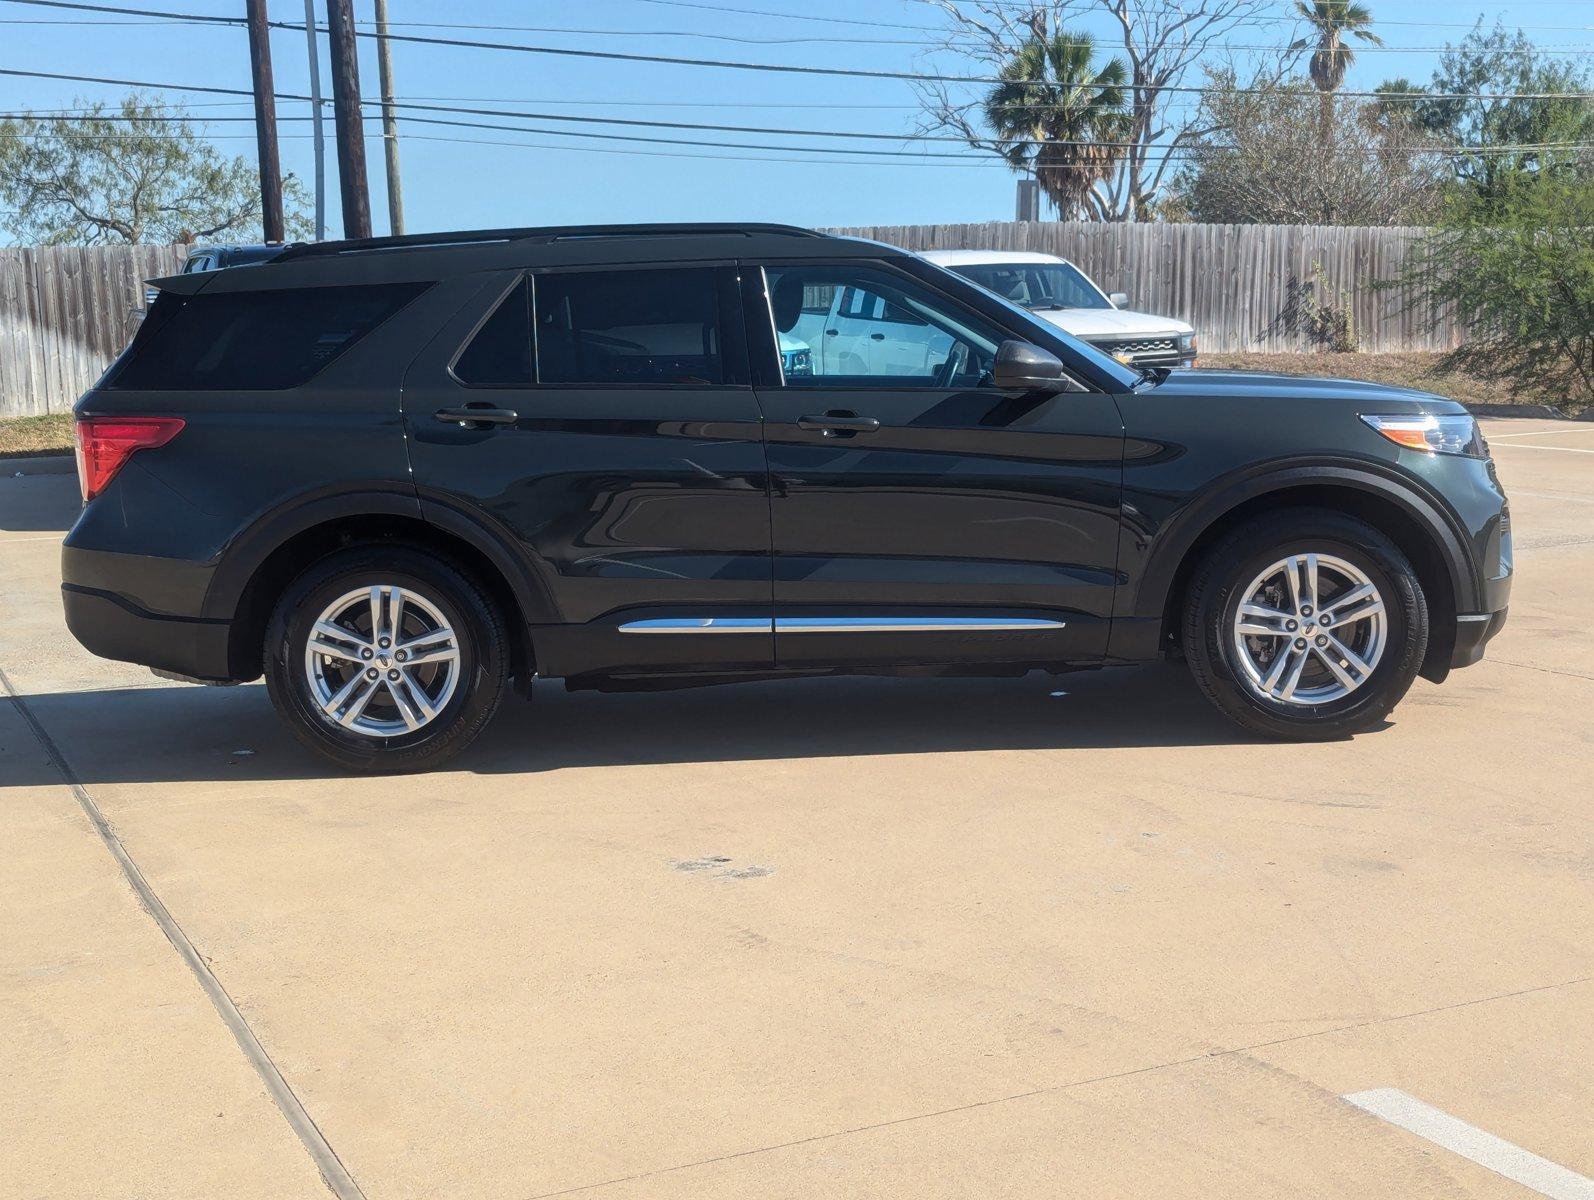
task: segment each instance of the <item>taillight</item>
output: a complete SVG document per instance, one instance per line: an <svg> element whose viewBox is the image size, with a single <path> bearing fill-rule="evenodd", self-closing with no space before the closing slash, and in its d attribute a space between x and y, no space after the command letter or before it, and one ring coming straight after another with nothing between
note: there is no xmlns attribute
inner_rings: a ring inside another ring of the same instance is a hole
<svg viewBox="0 0 1594 1200"><path fill-rule="evenodd" d="M83 499L87 502L103 491L132 454L142 449L158 447L170 442L184 427L185 420L175 417L151 417L89 416L79 418L76 423L75 443L78 472Z"/></svg>

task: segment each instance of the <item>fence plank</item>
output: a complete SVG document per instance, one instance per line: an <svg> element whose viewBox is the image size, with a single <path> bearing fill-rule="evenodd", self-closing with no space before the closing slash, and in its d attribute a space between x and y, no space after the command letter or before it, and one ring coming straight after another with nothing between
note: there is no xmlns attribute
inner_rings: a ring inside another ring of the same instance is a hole
<svg viewBox="0 0 1594 1200"><path fill-rule="evenodd" d="M1314 278L1314 264L1321 264L1317 290L1318 301L1337 306L1344 291L1362 349L1376 352L1449 350L1459 344L1460 330L1452 312L1435 321L1412 319L1398 290L1379 291L1374 284L1398 277L1424 230L1413 228L1070 222L1006 222L981 225L856 227L832 230L913 249L1007 249L1047 253L1072 260L1106 291L1127 291L1134 308L1186 320L1196 327L1207 352L1313 350L1305 335L1284 330L1277 320L1290 299L1292 284Z"/></svg>
<svg viewBox="0 0 1594 1200"><path fill-rule="evenodd" d="M142 306L143 280L179 271L187 250L182 246L0 248L0 417L66 411L92 383L125 344L131 330L130 314Z"/></svg>

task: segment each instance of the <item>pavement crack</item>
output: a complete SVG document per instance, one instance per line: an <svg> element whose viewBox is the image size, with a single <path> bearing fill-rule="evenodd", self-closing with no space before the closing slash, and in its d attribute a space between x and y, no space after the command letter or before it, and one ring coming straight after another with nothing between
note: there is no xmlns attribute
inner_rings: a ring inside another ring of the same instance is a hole
<svg viewBox="0 0 1594 1200"><path fill-rule="evenodd" d="M1588 680L1594 680L1594 674L1558 668L1552 668L1494 657L1491 661L1519 668L1545 673Z"/></svg>
<svg viewBox="0 0 1594 1200"><path fill-rule="evenodd" d="M1243 1057L1270 1047L1383 1025L1540 993L1594 981L1590 975L1383 1017L1377 1017L1328 1029L1277 1038L1236 1047L1220 1048L1159 1062L1032 1089L922 1113L875 1122L728 1153L537 1194L526 1200L548 1200L768 1153L962 1113L1226 1057Z"/></svg>
<svg viewBox="0 0 1594 1200"><path fill-rule="evenodd" d="M339 1200L366 1200L365 1195L255 1035L240 1010L210 968L208 959L196 948L150 884L56 742L40 722L4 670L0 668L0 691L10 700L57 773L73 795L90 824L120 868L138 900L191 971L319 1171L325 1183Z"/></svg>

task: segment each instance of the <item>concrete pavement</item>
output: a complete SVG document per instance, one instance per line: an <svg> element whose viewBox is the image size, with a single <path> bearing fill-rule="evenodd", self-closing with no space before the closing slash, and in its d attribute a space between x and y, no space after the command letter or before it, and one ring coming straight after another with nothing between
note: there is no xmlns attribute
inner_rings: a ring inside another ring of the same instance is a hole
<svg viewBox="0 0 1594 1200"><path fill-rule="evenodd" d="M1387 729L1336 745L1249 742L1207 707L1179 666L1018 681L817 681L622 697L542 689L529 706L513 702L453 770L403 779L343 778L309 757L278 725L261 688L185 688L81 653L60 622L55 544L76 507L70 478L0 479L0 666L363 1195L387 1197L959 1196L1522 1197L1532 1192L1344 1102L1342 1094L1392 1086L1576 1172L1593 1178L1594 795L1594 426L1545 420L1485 423L1512 500L1519 570L1511 620L1483 663L1436 687L1420 680ZM1 947L0 1191L21 1196L326 1196L310 1155L197 981L147 914L14 703L0 702L0 888L12 934Z"/></svg>

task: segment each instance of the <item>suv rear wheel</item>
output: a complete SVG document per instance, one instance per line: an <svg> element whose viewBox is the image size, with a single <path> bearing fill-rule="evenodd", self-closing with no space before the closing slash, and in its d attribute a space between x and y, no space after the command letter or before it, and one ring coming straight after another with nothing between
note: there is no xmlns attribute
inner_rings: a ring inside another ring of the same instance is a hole
<svg viewBox="0 0 1594 1200"><path fill-rule="evenodd" d="M276 708L302 742L347 769L380 771L413 770L434 766L469 745L497 710L508 671L508 639L499 609L472 579L449 561L414 547L353 546L310 565L284 592L269 623L264 657L267 687Z"/></svg>
<svg viewBox="0 0 1594 1200"><path fill-rule="evenodd" d="M1409 689L1424 658L1429 634L1426 602L1416 572L1392 540L1362 520L1328 510L1294 509L1247 522L1222 537L1203 557L1188 590L1182 630L1186 655L1198 683L1220 710L1245 728L1270 736L1308 740L1336 739L1377 726Z"/></svg>

